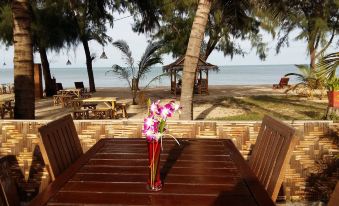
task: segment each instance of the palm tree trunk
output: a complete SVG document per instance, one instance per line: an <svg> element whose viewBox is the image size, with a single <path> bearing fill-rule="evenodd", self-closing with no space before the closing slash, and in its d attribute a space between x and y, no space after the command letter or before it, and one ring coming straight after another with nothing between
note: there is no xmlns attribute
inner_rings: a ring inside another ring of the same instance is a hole
<svg viewBox="0 0 339 206"><path fill-rule="evenodd" d="M312 43L309 47L310 57L310 68L313 70L317 69L316 68L316 49L315 49L313 44Z"/></svg>
<svg viewBox="0 0 339 206"><path fill-rule="evenodd" d="M93 71L92 64L92 58L90 52L89 46L88 44L88 40L84 38L81 39L81 40L83 44L84 49L86 57L86 62L88 75L89 81L89 86L90 92L94 92L96 91L95 86Z"/></svg>
<svg viewBox="0 0 339 206"><path fill-rule="evenodd" d="M43 47L39 46L39 51L42 65L43 71L44 80L45 84L45 89L46 97L49 97L54 95L55 93L55 85L54 87L52 81L51 77L50 68L47 56L46 49Z"/></svg>
<svg viewBox="0 0 339 206"><path fill-rule="evenodd" d="M203 39L206 26L208 20L208 16L210 11L212 0L199 0L199 4L194 20L185 57L184 67L183 72L182 93L181 94L180 103L183 108L182 112L179 119L186 120L193 120L193 90L196 70L200 53L201 44Z"/></svg>
<svg viewBox="0 0 339 206"><path fill-rule="evenodd" d="M15 98L14 119L35 119L35 107L34 84L33 54L31 34L31 22L30 7L29 0L13 0L12 3L13 23L14 49L14 84Z"/></svg>

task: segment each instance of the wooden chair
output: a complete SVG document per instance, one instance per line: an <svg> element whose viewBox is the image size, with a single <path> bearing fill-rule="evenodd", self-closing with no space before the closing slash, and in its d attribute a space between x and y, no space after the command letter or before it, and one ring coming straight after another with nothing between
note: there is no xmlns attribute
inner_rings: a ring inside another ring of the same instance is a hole
<svg viewBox="0 0 339 206"><path fill-rule="evenodd" d="M17 188L14 182L9 174L10 174L9 162L8 161L9 156L3 156L5 157L0 157L0 205L3 206L19 206L20 202L19 197L17 192Z"/></svg>
<svg viewBox="0 0 339 206"><path fill-rule="evenodd" d="M331 195L330 199L328 203L328 206L337 206L339 203L339 182L337 182L336 186L332 194Z"/></svg>
<svg viewBox="0 0 339 206"><path fill-rule="evenodd" d="M265 116L263 119L260 130L249 161L249 165L252 170L262 184L265 188L268 193L271 197L274 202L278 195L284 176L286 166L290 159L294 146L296 142L296 138L294 137L295 129L288 125L280 121L269 116Z"/></svg>
<svg viewBox="0 0 339 206"><path fill-rule="evenodd" d="M77 134L73 120L71 115L67 115L49 123L39 128L39 131L41 136L39 144L46 166L50 173L53 181L58 176L80 157L83 153L81 146L80 141Z"/></svg>
<svg viewBox="0 0 339 206"><path fill-rule="evenodd" d="M279 84L273 84L273 89L281 89L285 87L289 87L288 82L289 82L289 78L287 77L282 77L280 80Z"/></svg>
<svg viewBox="0 0 339 206"><path fill-rule="evenodd" d="M83 93L87 93L87 90L84 86L83 82L74 82L75 88L77 89L81 89Z"/></svg>

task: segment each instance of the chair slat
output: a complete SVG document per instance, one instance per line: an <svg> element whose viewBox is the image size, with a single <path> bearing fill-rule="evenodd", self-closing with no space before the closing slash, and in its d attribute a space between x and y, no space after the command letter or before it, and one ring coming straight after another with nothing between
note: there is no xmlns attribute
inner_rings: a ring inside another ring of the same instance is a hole
<svg viewBox="0 0 339 206"><path fill-rule="evenodd" d="M59 175L80 157L83 153L79 139L71 115L68 115L61 118L51 122L46 125L38 129L41 135L40 145L42 154L46 165L47 165L50 171L52 179L53 180Z"/></svg>
<svg viewBox="0 0 339 206"><path fill-rule="evenodd" d="M257 139L256 143L253 149L251 157L249 161L249 165L253 172L255 173L259 180L271 197L274 202L277 197L280 188L284 177L285 168L289 161L291 156L292 150L295 144L296 138L294 137L295 129L288 125L280 121L269 116L264 116L262 123Z"/></svg>

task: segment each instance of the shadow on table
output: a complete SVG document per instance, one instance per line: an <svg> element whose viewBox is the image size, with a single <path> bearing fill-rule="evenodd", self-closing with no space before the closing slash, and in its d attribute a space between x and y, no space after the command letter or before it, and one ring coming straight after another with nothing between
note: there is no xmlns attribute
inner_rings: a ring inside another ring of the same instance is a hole
<svg viewBox="0 0 339 206"><path fill-rule="evenodd" d="M180 145L176 144L172 147L166 160L166 161L163 166L160 173L161 173L161 178L162 182L166 182L163 180L165 180L172 167L174 166L176 162L180 157L183 151L190 143L187 141L181 141L179 140Z"/></svg>

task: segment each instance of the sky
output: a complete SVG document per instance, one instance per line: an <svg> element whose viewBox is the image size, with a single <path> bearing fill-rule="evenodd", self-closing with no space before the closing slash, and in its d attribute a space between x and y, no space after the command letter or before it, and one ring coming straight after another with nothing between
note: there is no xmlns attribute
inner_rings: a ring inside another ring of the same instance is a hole
<svg viewBox="0 0 339 206"><path fill-rule="evenodd" d="M293 41L293 37L297 36L297 32L293 32L291 36L290 45L291 46L282 48L279 54L275 54L276 41L271 38L269 34L263 34L264 41L268 43L269 52L265 61L260 60L256 54L254 48L252 51L249 42L245 41L240 42L241 47L248 53L244 57L240 56L234 56L233 59L224 56L221 52L213 51L207 61L218 66L226 65L270 65L293 64L309 64L309 57L306 50L307 46L306 41ZM122 39L126 41L129 45L136 63L137 63L147 46L147 41L150 38L145 34L138 34L133 32L132 29L133 18L129 17L114 22L114 27L108 29L108 35L112 37L114 41ZM54 52L47 52L51 68L76 67L86 67L86 63L85 56L82 44L79 44L76 48L72 48L68 51L65 49L58 54ZM110 67L115 64L123 66L124 64L120 51L111 45L106 45L104 49L108 57L107 60L96 58L93 63L93 67ZM2 62L6 63L6 68L13 68L13 46L5 49L4 45L0 45L0 67L4 67ZM95 53L98 58L103 50L102 46L92 40L89 44L90 45L91 53ZM168 64L174 61L170 54L163 56L164 65ZM119 19L130 15L126 13L124 14L114 14L115 19ZM39 54L35 52L34 57L35 63L39 63L40 59ZM65 66L68 59L73 63L69 66ZM332 45L328 50L329 52L336 50Z"/></svg>

